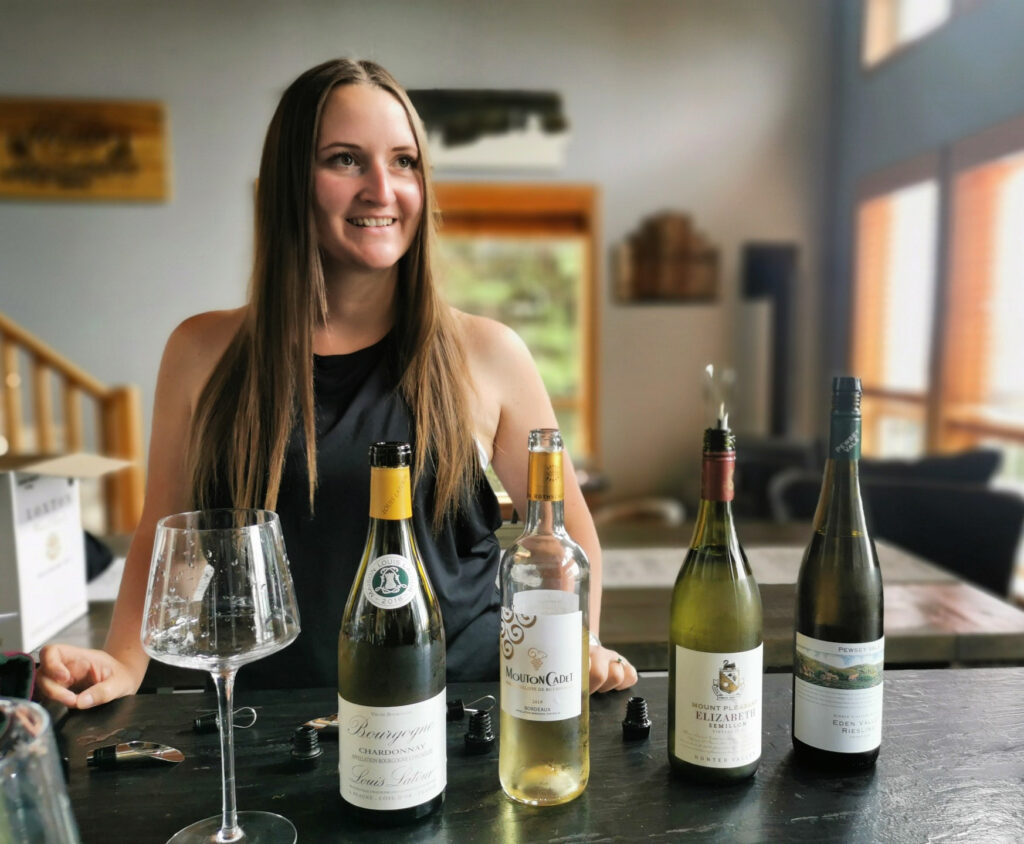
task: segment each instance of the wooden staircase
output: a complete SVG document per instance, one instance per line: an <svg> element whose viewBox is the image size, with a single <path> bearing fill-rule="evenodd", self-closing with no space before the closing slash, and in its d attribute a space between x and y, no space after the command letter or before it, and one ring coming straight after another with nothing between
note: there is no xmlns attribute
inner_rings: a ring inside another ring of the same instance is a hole
<svg viewBox="0 0 1024 844"><path fill-rule="evenodd" d="M61 454L88 451L131 461L132 465L103 479L107 534L127 534L133 532L141 515L144 491L142 415L140 393L135 385L107 387L0 312L0 372L3 395L0 407L0 454L11 453ZM95 414L94 442L86 442L83 408L87 403ZM26 386L32 411L32 425L25 425L23 411ZM59 395L59 414L53 397Z"/></svg>

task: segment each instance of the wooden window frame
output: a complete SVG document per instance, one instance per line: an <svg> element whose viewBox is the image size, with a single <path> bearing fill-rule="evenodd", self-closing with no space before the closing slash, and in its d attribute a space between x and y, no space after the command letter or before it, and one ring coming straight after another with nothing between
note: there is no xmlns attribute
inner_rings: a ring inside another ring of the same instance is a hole
<svg viewBox="0 0 1024 844"><path fill-rule="evenodd" d="M935 383L939 365L937 334L945 309L942 280L945 276L943 236L946 203L942 156L937 153L928 153L874 173L863 180L857 192L853 234L854 262L852 274L851 309L852 314L847 357L853 370L862 377L865 397L883 402L923 409L925 418L925 449L930 452L932 423L938 412L937 396L932 389L920 394L886 388L873 383L874 371L869 360L877 357L872 351L860 348L858 341L858 325L865 321L871 322L877 315L866 310L857 293L862 282L862 266L869 251L862 242L861 219L867 203L923 182L934 181L938 187L938 206L937 221L939 228L936 239L934 307L932 317L932 332L929 342L928 382ZM872 428L866 421L865 428L866 449L870 450ZM866 363L869 369L865 374L861 372Z"/></svg>
<svg viewBox="0 0 1024 844"><path fill-rule="evenodd" d="M861 213L865 203L922 181L933 180L938 184L938 214L936 238L934 306L927 392L925 396L880 388L866 382L864 393L867 397L907 405L924 405L926 424L925 453L938 453L973 448L984 436L1024 444L1024 425L991 420L957 411L979 388L976 367L982 363L967 359L965 351L975 347L978 332L985 330L979 322L974 328L965 324L964 309L979 298L978 291L964 276L976 265L976 256L965 253L966 244L958 227L974 220L980 212L965 210L965 202L974 201L965 191L962 178L975 169L997 163L1002 158L1024 154L1024 114L956 142L938 152L929 153L871 175L864 179L857 193L854 220L854 254L851 327L848 359L854 368L866 358L857 346L857 321L871 318L871 314L859 312L858 289L864 252L861 237Z"/></svg>
<svg viewBox="0 0 1024 844"><path fill-rule="evenodd" d="M1024 114L961 140L949 148L947 181L951 197L949 218L947 222L948 240L946 266L948 271L943 281L949 308L961 312L965 304L979 299L979 290L964 279L965 265L972 263L972 255L964 255L965 248L978 245L964 242L959 226L973 222L976 213L985 213L985 209L972 213L964 210L965 203L977 201L965 179L973 170L998 164L1001 159L1024 155ZM942 378L933 383L938 385L936 402L943 412L935 419L934 446L938 451L973 447L984 436L1024 443L1024 425L990 420L969 414L952 413L956 406L970 400L971 396L963 392L965 384L973 384L974 393L980 398L980 383L975 372L969 371L970 361L964 361L965 345L970 346L970 337L966 343L955 336L952 321L947 321L940 345L943 358L938 368Z"/></svg>
<svg viewBox="0 0 1024 844"><path fill-rule="evenodd" d="M441 217L439 229L441 235L534 236L579 236L585 241L583 274L580 305L581 355L581 381L578 400L570 403L553 398L554 409L571 406L578 409L580 424L577 458L600 464L600 441L597 410L598 404L597 362L600 291L598 249L599 242L598 191L594 186L577 184L531 183L437 182L434 186Z"/></svg>

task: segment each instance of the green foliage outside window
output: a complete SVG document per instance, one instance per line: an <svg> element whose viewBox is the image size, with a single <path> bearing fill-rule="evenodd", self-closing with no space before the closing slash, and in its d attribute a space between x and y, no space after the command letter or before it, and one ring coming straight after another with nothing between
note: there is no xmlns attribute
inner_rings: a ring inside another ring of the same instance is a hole
<svg viewBox="0 0 1024 844"><path fill-rule="evenodd" d="M492 318L513 328L523 339L533 356L548 391L554 401L567 448L572 454L579 414L574 404L580 400L582 377L582 338L579 314L585 243L581 238L446 236L441 238L446 296L452 305L467 312Z"/></svg>

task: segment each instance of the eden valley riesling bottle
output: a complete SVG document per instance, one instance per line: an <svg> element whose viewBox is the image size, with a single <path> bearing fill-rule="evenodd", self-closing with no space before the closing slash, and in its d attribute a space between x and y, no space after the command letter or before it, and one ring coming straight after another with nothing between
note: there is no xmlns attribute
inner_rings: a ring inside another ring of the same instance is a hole
<svg viewBox="0 0 1024 844"><path fill-rule="evenodd" d="M873 765L881 744L884 651L882 579L875 549L866 527L858 475L861 427L861 386L858 377L834 378L828 457L814 521L814 534L803 558L797 584L792 726L794 751L798 759L814 765L839 770Z"/></svg>
<svg viewBox="0 0 1024 844"><path fill-rule="evenodd" d="M344 611L338 646L339 766L341 798L350 810L375 822L400 823L423 817L443 805L446 779L445 637L438 603L418 553L413 535L409 464L412 450L407 443L384 442L371 445L370 525L364 553Z"/></svg>
<svg viewBox="0 0 1024 844"><path fill-rule="evenodd" d="M702 783L728 783L754 775L760 760L763 657L761 597L759 590L736 534L731 508L736 441L731 431L722 426L704 431L701 497L692 544L676 581L672 598L670 632L668 754L671 768L687 778Z"/></svg>
<svg viewBox="0 0 1024 844"><path fill-rule="evenodd" d="M589 778L589 663L588 630L589 564L584 551L567 535L564 524L562 439L558 429L536 429L529 435L528 506L524 532L504 554L500 566L501 618L500 651L500 692L501 704L499 774L503 791L515 800L532 805L553 805L568 802L583 792Z"/></svg>

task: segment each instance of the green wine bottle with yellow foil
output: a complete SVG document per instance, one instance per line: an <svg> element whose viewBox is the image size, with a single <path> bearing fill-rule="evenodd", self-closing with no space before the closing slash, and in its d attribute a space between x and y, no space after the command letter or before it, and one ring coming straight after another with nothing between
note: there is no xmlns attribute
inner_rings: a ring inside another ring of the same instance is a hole
<svg viewBox="0 0 1024 844"><path fill-rule="evenodd" d="M340 630L338 650L339 760L340 793L347 810L372 822L393 825L426 816L443 805L446 782L446 687L445 636L438 602L416 547L412 523L410 476L411 447L408 443L382 442L371 446L370 524L363 557L347 601Z"/></svg>
<svg viewBox="0 0 1024 844"><path fill-rule="evenodd" d="M811 537L798 574L794 652L792 730L795 758L812 766L839 771L868 767L875 763L881 743L884 653L882 580L875 547L867 529L859 482L861 430L861 386L859 378L845 376L833 380L829 449Z"/></svg>
<svg viewBox="0 0 1024 844"><path fill-rule="evenodd" d="M671 769L688 780L708 784L731 783L755 774L761 755L761 728L763 657L761 597L759 590L737 536L732 514L733 474L736 457L734 434L721 423L704 431L701 498L691 546L673 588L669 641L669 699L668 752Z"/></svg>

